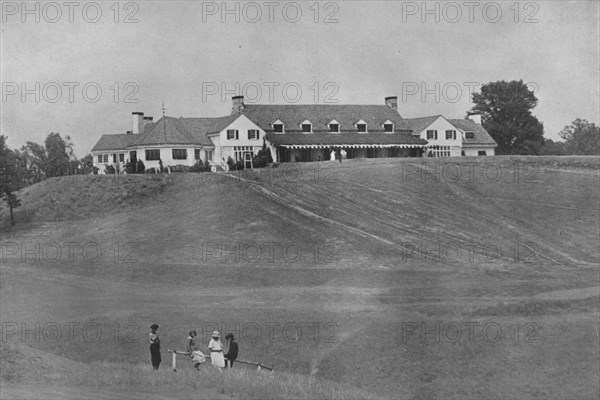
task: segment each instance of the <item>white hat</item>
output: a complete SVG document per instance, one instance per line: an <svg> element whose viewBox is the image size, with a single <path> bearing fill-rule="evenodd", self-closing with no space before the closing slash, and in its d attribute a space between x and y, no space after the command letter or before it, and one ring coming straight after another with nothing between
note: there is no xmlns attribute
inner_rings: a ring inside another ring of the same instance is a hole
<svg viewBox="0 0 600 400"><path fill-rule="evenodd" d="M220 333L218 331L214 331L212 334L213 337L220 337Z"/></svg>

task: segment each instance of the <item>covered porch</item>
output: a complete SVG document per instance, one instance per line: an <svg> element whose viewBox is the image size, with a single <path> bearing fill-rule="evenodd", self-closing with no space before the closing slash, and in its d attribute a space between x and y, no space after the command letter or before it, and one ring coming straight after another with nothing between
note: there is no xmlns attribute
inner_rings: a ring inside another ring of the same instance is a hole
<svg viewBox="0 0 600 400"><path fill-rule="evenodd" d="M355 144L333 145L318 145L284 145L276 146L277 162L303 162L328 161L332 159L337 159L372 158L409 157L422 157L424 148L424 145L401 145L379 144Z"/></svg>

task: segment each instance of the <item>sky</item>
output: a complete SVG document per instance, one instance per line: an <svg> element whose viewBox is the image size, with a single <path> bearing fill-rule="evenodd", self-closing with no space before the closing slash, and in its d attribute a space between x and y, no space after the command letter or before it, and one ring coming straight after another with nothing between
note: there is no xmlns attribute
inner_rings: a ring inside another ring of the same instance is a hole
<svg viewBox="0 0 600 400"><path fill-rule="evenodd" d="M524 80L540 100L533 113L544 125L546 137L556 140L561 129L578 117L599 124L600 50L599 1L475 1L440 2L402 1L311 1L236 1L34 2L2 1L0 64L2 80L1 131L11 148L19 148L27 141L42 143L50 131L71 136L78 158L88 153L102 134L124 133L132 129L131 112L142 112L157 119L163 114L175 117L205 117L229 115L232 95L244 95L247 103L272 104L384 104L385 96L398 96L400 114L406 118L441 114L448 118L462 118L472 106L470 94L487 82Z"/></svg>

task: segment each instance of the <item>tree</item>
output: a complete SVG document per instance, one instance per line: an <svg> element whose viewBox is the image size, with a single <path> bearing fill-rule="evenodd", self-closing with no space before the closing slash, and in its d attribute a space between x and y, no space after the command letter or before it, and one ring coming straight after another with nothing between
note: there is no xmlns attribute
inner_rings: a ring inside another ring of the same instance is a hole
<svg viewBox="0 0 600 400"><path fill-rule="evenodd" d="M600 155L600 128L593 123L589 123L586 119L577 119L569 126L565 126L559 134L559 136L565 140L565 145L567 154L578 155Z"/></svg>
<svg viewBox="0 0 600 400"><path fill-rule="evenodd" d="M79 160L79 164L81 168L83 174L88 174L92 172L93 170L93 158L91 154L87 154L87 155L83 157Z"/></svg>
<svg viewBox="0 0 600 400"><path fill-rule="evenodd" d="M68 151L69 144L61 138L60 134L52 132L46 137L45 146L47 153L47 160L46 171L47 177L52 177L66 175L69 173L69 163L70 157Z"/></svg>
<svg viewBox="0 0 600 400"><path fill-rule="evenodd" d="M273 157L272 159L271 151L266 145L266 141L263 141L263 146L262 148L253 159L253 167L256 168L262 168L273 162Z"/></svg>
<svg viewBox="0 0 600 400"><path fill-rule="evenodd" d="M491 82L482 86L481 93L473 93L473 100L474 105L468 114L482 114L482 125L498 144L496 154L538 154L544 145L543 126L530 112L537 104L538 100L533 92L520 80L508 82L504 81Z"/></svg>
<svg viewBox="0 0 600 400"><path fill-rule="evenodd" d="M0 198L6 202L10 211L11 224L14 226L15 224L14 220L13 209L18 207L22 204L15 193L18 190L23 187L23 182L20 174L20 170L17 158L14 152L6 146L6 136L0 136L0 165Z"/></svg>
<svg viewBox="0 0 600 400"><path fill-rule="evenodd" d="M27 141L25 146L22 147L20 151L16 151L15 153L19 161L21 167L23 178L24 185L30 185L46 179L46 168L48 156L44 146L36 143Z"/></svg>
<svg viewBox="0 0 600 400"><path fill-rule="evenodd" d="M543 147L540 152L540 155L566 155L567 151L565 143L560 141L555 142L551 139L546 139Z"/></svg>

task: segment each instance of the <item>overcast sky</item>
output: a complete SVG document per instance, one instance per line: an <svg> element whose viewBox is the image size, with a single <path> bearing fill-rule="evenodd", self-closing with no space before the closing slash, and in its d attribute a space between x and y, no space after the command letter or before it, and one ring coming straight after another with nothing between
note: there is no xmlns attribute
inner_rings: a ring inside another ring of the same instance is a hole
<svg viewBox="0 0 600 400"><path fill-rule="evenodd" d="M300 103L383 104L385 96L398 95L400 115L406 118L441 114L449 118L462 118L471 106L469 91L489 81L521 79L535 90L540 103L533 112L544 125L546 137L557 139L559 131L577 117L599 123L599 1L585 1L491 2L426 3L427 12L420 2L385 1L287 2L227 2L228 14L223 14L222 2L151 1L125 2L79 2L73 5L28 2L31 13L26 13L19 2L2 2L1 70L2 76L2 134L8 136L9 147L21 147L27 140L42 143L50 131L72 136L78 157L87 154L102 134L123 133L131 129L131 111L141 111L158 119L163 100L169 116L180 117L220 116L230 114L232 93L236 90L258 103Z"/></svg>

